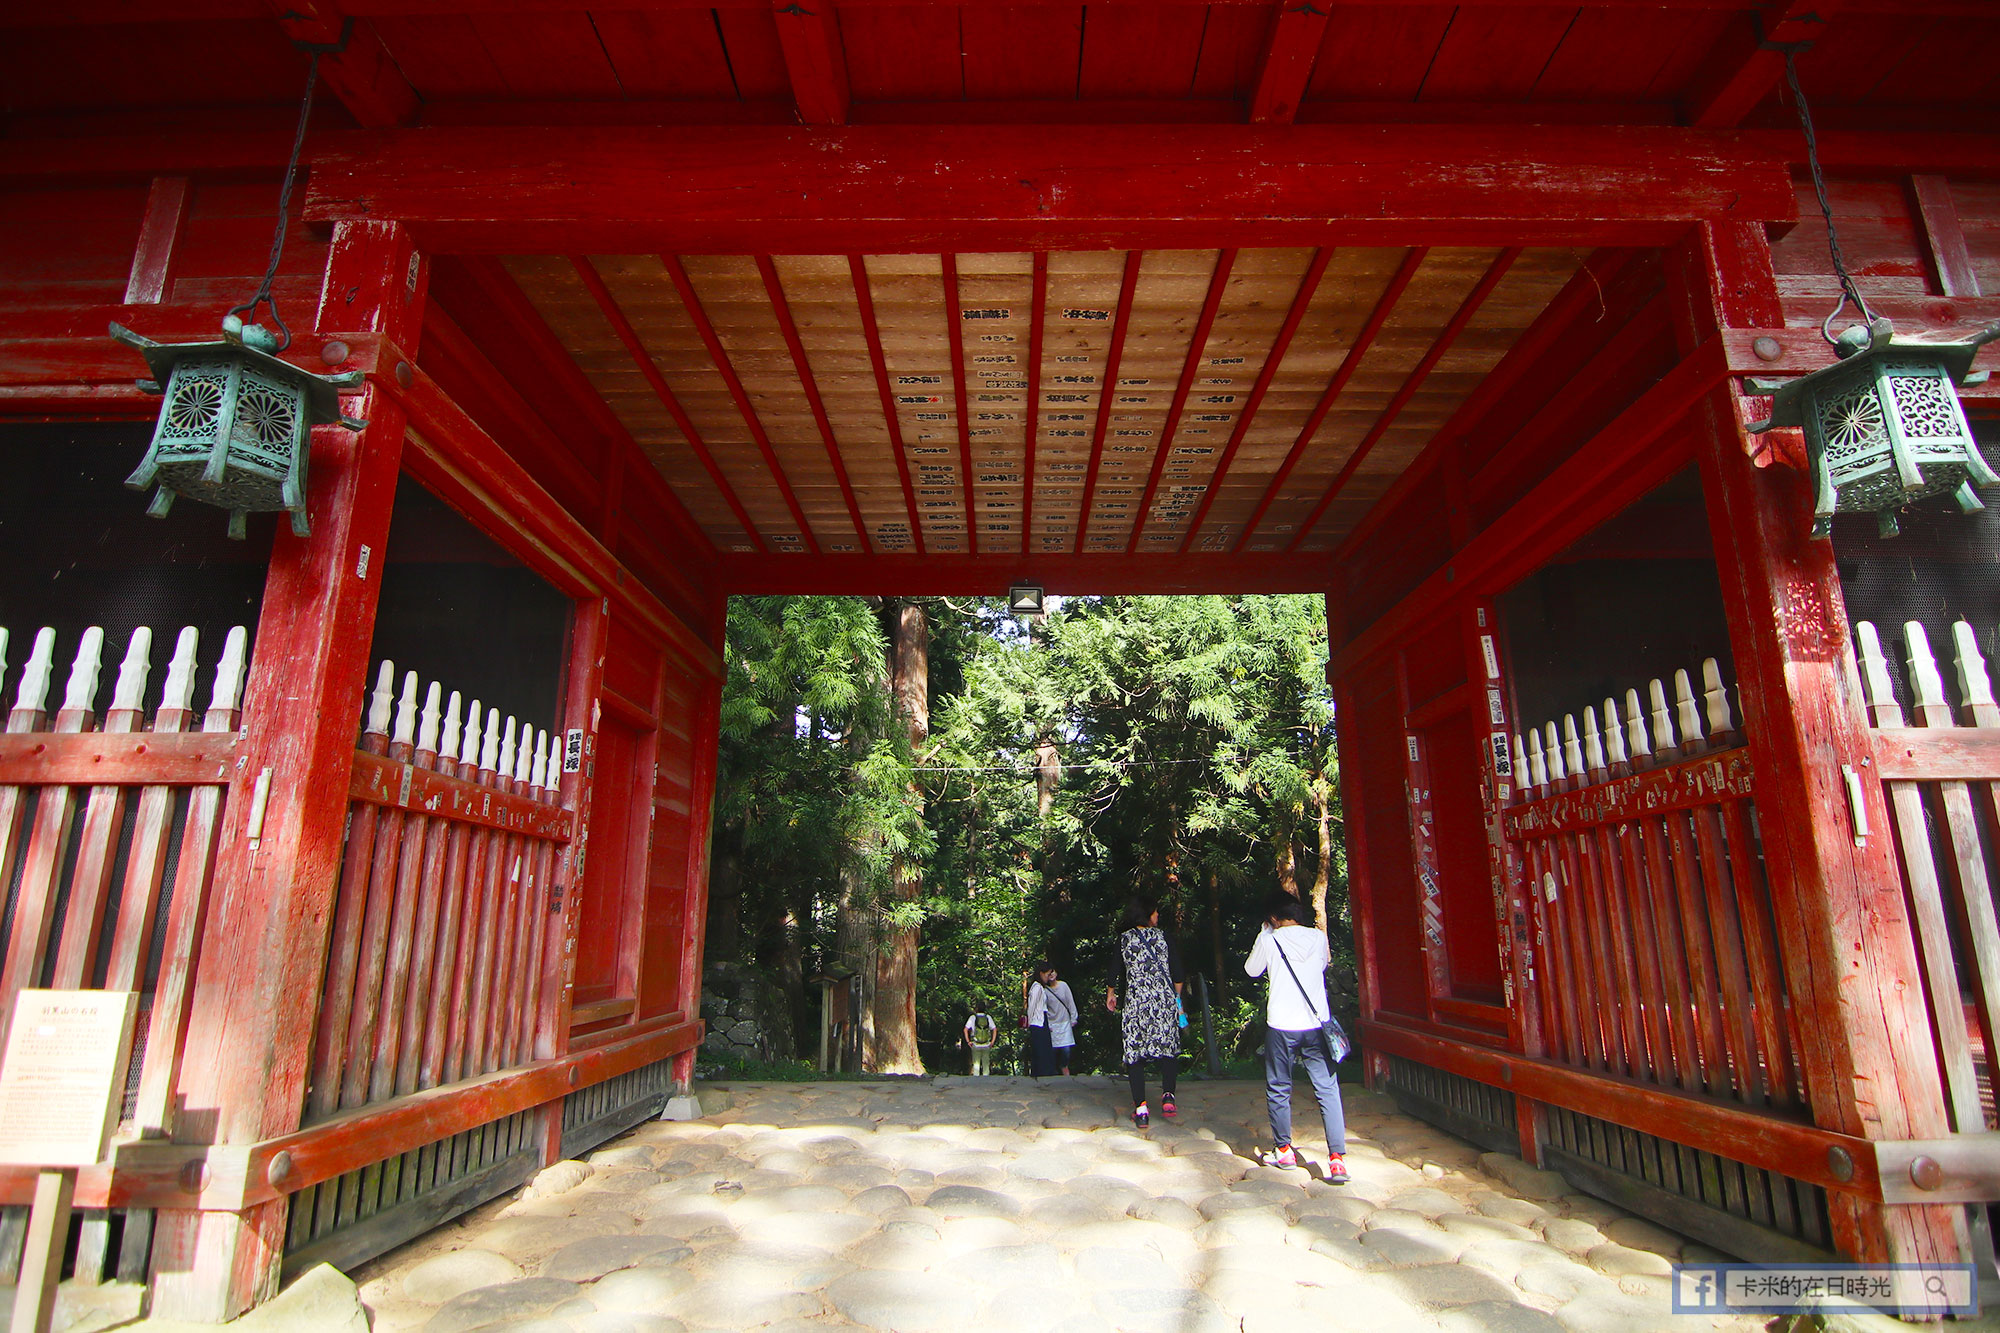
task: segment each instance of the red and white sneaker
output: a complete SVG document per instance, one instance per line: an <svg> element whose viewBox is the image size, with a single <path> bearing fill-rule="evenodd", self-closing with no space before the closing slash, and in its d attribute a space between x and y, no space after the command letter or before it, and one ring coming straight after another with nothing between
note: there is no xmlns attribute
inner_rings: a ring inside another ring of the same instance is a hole
<svg viewBox="0 0 2000 1333"><path fill-rule="evenodd" d="M1176 1119L1177 1113L1176 1101L1172 1094L1162 1096L1161 1113L1164 1118L1170 1120Z"/></svg>
<svg viewBox="0 0 2000 1333"><path fill-rule="evenodd" d="M1327 1183L1337 1185L1350 1183L1351 1177L1345 1163L1343 1154L1330 1153L1325 1178Z"/></svg>
<svg viewBox="0 0 2000 1333"><path fill-rule="evenodd" d="M1265 1155L1265 1165L1283 1168L1296 1168L1300 1166L1300 1159L1292 1145L1286 1144Z"/></svg>

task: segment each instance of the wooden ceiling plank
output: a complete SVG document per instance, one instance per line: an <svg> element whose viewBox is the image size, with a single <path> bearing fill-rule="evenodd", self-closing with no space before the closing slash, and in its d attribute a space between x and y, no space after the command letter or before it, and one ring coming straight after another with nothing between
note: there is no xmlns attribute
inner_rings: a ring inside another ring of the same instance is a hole
<svg viewBox="0 0 2000 1333"><path fill-rule="evenodd" d="M1046 315L1048 279L1048 256L1046 251L1036 250L1032 256L1032 275L1031 318L1028 343L1028 391L1023 412L1024 446L1023 481L1023 509L1020 550L1024 555L1028 551L1034 511L1034 481L1039 431L1043 368L1043 340Z"/></svg>
<svg viewBox="0 0 2000 1333"><path fill-rule="evenodd" d="M1521 247L1509 247L1501 252L1408 377L1354 450L1305 520L1299 524L1285 550L1296 551L1375 445L1379 442L1474 315L1522 253Z"/></svg>
<svg viewBox="0 0 2000 1333"><path fill-rule="evenodd" d="M946 252L941 258L946 328L954 398L954 416L959 448L959 460L965 519L970 555L979 555L978 517L973 482L974 477L963 345L963 327L956 256Z"/></svg>
<svg viewBox="0 0 2000 1333"><path fill-rule="evenodd" d="M1134 248L1126 254L1106 366L1099 383L1098 408L1079 510L1074 550L1079 554L1087 537L1092 515L1092 502L1104 449L1104 444L1118 381L1118 371L1129 323L1143 252Z"/></svg>
<svg viewBox="0 0 2000 1333"><path fill-rule="evenodd" d="M678 256L663 253L660 258L706 350L735 404L810 552L820 554L817 538L800 505L797 495L743 386L740 378Z"/></svg>
<svg viewBox="0 0 2000 1333"><path fill-rule="evenodd" d="M1185 554L1198 535L1249 430L1318 287L1333 253L1333 247L1320 247L1316 251L1283 323L1275 338L1223 452L1211 473L1210 480L1178 548L1180 554Z"/></svg>
<svg viewBox="0 0 2000 1333"><path fill-rule="evenodd" d="M340 48L319 54L318 75L363 128L378 129L406 126L415 121L423 103L385 47L372 22L349 18L325 0L271 0L270 7L286 36L296 44Z"/></svg>
<svg viewBox="0 0 2000 1333"><path fill-rule="evenodd" d="M633 363L668 412L724 498L751 543L760 554L768 549L765 539L666 380L587 256L571 255L569 261Z"/></svg>
<svg viewBox="0 0 2000 1333"><path fill-rule="evenodd" d="M851 98L849 79L838 19L831 0L770 0L800 121L809 125L845 125Z"/></svg>
<svg viewBox="0 0 2000 1333"><path fill-rule="evenodd" d="M873 546L813 372L772 259L769 255L759 254L756 262L780 329L821 437L850 517L864 552L873 552Z"/></svg>
<svg viewBox="0 0 2000 1333"><path fill-rule="evenodd" d="M1310 0L1282 4L1270 27L1248 109L1248 120L1254 124L1287 124L1294 120L1312 75L1324 37L1330 13Z"/></svg>
<svg viewBox="0 0 2000 1333"><path fill-rule="evenodd" d="M1362 327L1269 483L1232 549L1232 554L1240 554L1255 532L1314 435L1380 333L1400 297L1412 281L1429 249L1413 246L1377 300L1366 323Z"/></svg>
<svg viewBox="0 0 2000 1333"><path fill-rule="evenodd" d="M1826 20L1842 7L1841 0L1781 0L1768 10L1741 15L1727 28L1682 98L1686 123L1703 130L1736 128L1783 80L1785 67L1781 44L1810 43L1825 30Z"/></svg>
<svg viewBox="0 0 2000 1333"><path fill-rule="evenodd" d="M1211 331L1237 257L1236 249L1224 249L1219 254L1204 302L1185 354L1184 363L1159 435L1149 476L1135 514L1133 528L1126 549L1128 555L1136 552L1148 521L1153 500L1158 488L1187 399L1196 378Z"/></svg>
<svg viewBox="0 0 2000 1333"><path fill-rule="evenodd" d="M926 544L893 393L891 387L864 256L852 253L848 258L850 274L859 308L868 352L889 437L890 445L904 497L912 542L919 557L926 554Z"/></svg>

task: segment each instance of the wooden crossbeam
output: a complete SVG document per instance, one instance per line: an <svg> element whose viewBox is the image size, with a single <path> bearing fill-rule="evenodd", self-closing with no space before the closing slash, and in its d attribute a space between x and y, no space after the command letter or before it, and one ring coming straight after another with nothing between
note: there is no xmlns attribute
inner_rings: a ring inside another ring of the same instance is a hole
<svg viewBox="0 0 2000 1333"><path fill-rule="evenodd" d="M768 468L781 496L799 529L803 542L812 554L819 554L818 542L770 441L731 361L684 269L676 256L664 254L659 256L693 324Z"/></svg>
<svg viewBox="0 0 2000 1333"><path fill-rule="evenodd" d="M771 256L762 254L755 257L759 272L800 383L819 431L838 485L863 551L873 550L873 546L812 369Z"/></svg>
<svg viewBox="0 0 2000 1333"><path fill-rule="evenodd" d="M1740 15L1724 33L1682 99L1687 123L1705 129L1723 129L1737 126L1784 78L1784 57L1780 45L1811 42L1825 33L1827 19L1842 6L1839 0L1780 0L1766 9Z"/></svg>
<svg viewBox="0 0 2000 1333"><path fill-rule="evenodd" d="M1032 256L1032 275L1031 316L1028 350L1028 394L1024 409L1023 511L1020 548L1023 553L1028 552L1033 521L1034 477L1038 441L1042 374L1042 350L1047 301L1048 257L1046 252L1038 251Z"/></svg>
<svg viewBox="0 0 2000 1333"><path fill-rule="evenodd" d="M1249 104L1248 119L1252 124L1283 124L1294 120L1314 68L1331 10L1332 0L1284 0L1272 23Z"/></svg>
<svg viewBox="0 0 2000 1333"><path fill-rule="evenodd" d="M294 42L338 49L319 53L318 74L362 127L376 129L410 125L417 117L423 103L383 44L371 21L354 19L324 0L268 0L267 10L277 17L281 30Z"/></svg>
<svg viewBox="0 0 2000 1333"><path fill-rule="evenodd" d="M947 343L952 380L955 424L958 441L964 516L969 553L979 554L978 517L974 486L974 476L967 397L959 282L956 256L949 253L942 256L942 275Z"/></svg>
<svg viewBox="0 0 2000 1333"><path fill-rule="evenodd" d="M1038 126L996 126L972 138L951 125L809 129L721 126L693 136L679 129L442 128L326 135L315 154L303 214L310 222L388 216L403 219L426 250L455 253L594 252L961 252L1005 249L1374 243L1459 245L1665 243L1695 220L1791 221L1798 206L1784 160L1745 149L1728 136L1668 127L1292 126L1280 133L1248 126L1106 126L1087 135L1052 134Z"/></svg>
<svg viewBox="0 0 2000 1333"><path fill-rule="evenodd" d="M657 366L637 333L587 256L571 255L570 264L642 376L670 414L752 544L760 551L766 550L764 538Z"/></svg>
<svg viewBox="0 0 2000 1333"><path fill-rule="evenodd" d="M850 91L844 50L833 0L769 0L800 120L807 125L839 125L846 122L849 105Z"/></svg>
<svg viewBox="0 0 2000 1333"><path fill-rule="evenodd" d="M861 254L849 254L848 259L851 280L855 293L866 343L890 442L890 447L905 500L912 542L919 556L927 550L893 393L891 388L865 260Z"/></svg>
<svg viewBox="0 0 2000 1333"><path fill-rule="evenodd" d="M997 552L948 558L890 553L809 561L779 555L730 557L717 572L725 592L731 595L786 594L1000 596L1014 582L1034 582L1051 592L1067 594L1162 594L1324 593L1331 584L1334 568L1323 552L1289 556L1282 553L1176 555L1164 552L1136 561L1120 550L1089 553L1055 552Z"/></svg>

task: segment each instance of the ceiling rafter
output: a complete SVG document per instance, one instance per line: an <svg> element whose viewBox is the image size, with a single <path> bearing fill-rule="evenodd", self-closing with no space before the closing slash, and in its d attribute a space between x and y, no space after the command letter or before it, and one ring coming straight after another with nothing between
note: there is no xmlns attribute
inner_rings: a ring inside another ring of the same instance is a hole
<svg viewBox="0 0 2000 1333"><path fill-rule="evenodd" d="M799 529L802 540L812 554L820 554L818 542L770 441L715 329L677 256L663 253L660 258L693 324L767 466L785 504Z"/></svg>
<svg viewBox="0 0 2000 1333"><path fill-rule="evenodd" d="M927 549L893 394L890 384L864 256L851 253L848 258L851 279L858 305L866 343L888 432L891 450L905 499L912 542L917 554L924 555Z"/></svg>
<svg viewBox="0 0 2000 1333"><path fill-rule="evenodd" d="M1353 451L1308 516L1299 524L1285 550L1295 551L1391 426L1521 254L1522 247L1510 247L1502 250L1374 423Z"/></svg>
<svg viewBox="0 0 2000 1333"><path fill-rule="evenodd" d="M490 309L481 313L500 321L500 331L519 345L524 358L545 373L558 392L573 405L579 417L599 433L621 459L620 471L628 477L635 474L691 550L713 557L715 545L656 467L651 464L633 436L505 267L493 257L459 257L438 258L436 264L463 273ZM439 281L434 271L432 289L435 294Z"/></svg>
<svg viewBox="0 0 2000 1333"><path fill-rule="evenodd" d="M1286 124L1295 120L1315 66L1330 15L1331 0L1286 0L1273 19L1249 103L1248 120L1254 124Z"/></svg>
<svg viewBox="0 0 2000 1333"><path fill-rule="evenodd" d="M1195 378L1238 252L1234 248L1220 251L1196 325L1184 359L1184 364L1160 432L1154 459L1126 548L1128 555L1136 552L1149 519L1151 505L1164 470L1187 398Z"/></svg>
<svg viewBox="0 0 2000 1333"><path fill-rule="evenodd" d="M807 125L841 125L847 122L850 102L850 88L843 42L832 0L769 0L799 119Z"/></svg>
<svg viewBox="0 0 2000 1333"><path fill-rule="evenodd" d="M1335 247L1318 247L1282 324L1275 338L1223 452L1211 472L1210 480L1176 552L1184 555L1196 539L1219 492L1228 470L1253 422L1274 377L1319 286Z"/></svg>
<svg viewBox="0 0 2000 1333"><path fill-rule="evenodd" d="M370 21L350 17L323 0L270 0L269 7L287 38L299 45L322 48L317 65L318 76L363 127L372 130L412 125L424 104L390 55Z"/></svg>
<svg viewBox="0 0 2000 1333"><path fill-rule="evenodd" d="M1232 555L1243 551L1339 395L1356 371L1428 252L1427 246L1411 248L1376 302L1374 308L1316 404L1231 549Z"/></svg>
<svg viewBox="0 0 2000 1333"><path fill-rule="evenodd" d="M768 550L763 535L754 522L632 326L587 256L571 255L568 260L635 365L674 420L695 455L714 482L754 548L761 554Z"/></svg>
<svg viewBox="0 0 2000 1333"><path fill-rule="evenodd" d="M1023 478L1023 505L1020 550L1024 555L1029 549L1033 518L1034 480L1040 424L1040 404L1042 380L1042 353L1048 282L1048 257L1046 251L1036 250L1032 257L1032 286L1027 375L1028 389L1023 421L1024 455Z"/></svg>
<svg viewBox="0 0 2000 1333"><path fill-rule="evenodd" d="M942 282L945 307L946 333L953 384L954 410L959 449L959 461L969 554L979 555L978 514L976 503L962 335L963 331L956 256L948 252L942 255Z"/></svg>
<svg viewBox="0 0 2000 1333"><path fill-rule="evenodd" d="M1087 466L1073 549L1080 553L1087 537L1092 515L1091 508L1104 448L1104 443L1117 387L1119 367L1127 334L1139 270L1143 259L1143 251L1136 249L1127 250L1114 322L1107 353L1107 364L1100 381L1098 412Z"/></svg>
<svg viewBox="0 0 2000 1333"><path fill-rule="evenodd" d="M771 256L760 254L755 257L759 272L819 432L863 552L871 552L873 547L831 423Z"/></svg>
<svg viewBox="0 0 2000 1333"><path fill-rule="evenodd" d="M1825 32L1828 17L1841 7L1841 0L1776 0L1765 8L1742 15L1729 26L1692 81L1683 99L1686 123L1701 129L1728 129L1736 127L1777 87L1784 77L1783 45L1809 44Z"/></svg>

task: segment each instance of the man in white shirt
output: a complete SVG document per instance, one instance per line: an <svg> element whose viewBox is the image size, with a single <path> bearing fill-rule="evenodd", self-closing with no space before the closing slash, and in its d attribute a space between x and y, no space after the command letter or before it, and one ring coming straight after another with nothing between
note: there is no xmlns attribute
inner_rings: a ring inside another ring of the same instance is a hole
<svg viewBox="0 0 2000 1333"><path fill-rule="evenodd" d="M1346 1184L1344 1112L1331 1058L1321 1025L1330 1014L1323 975L1331 957L1324 932L1301 923L1307 912L1299 900L1281 892L1272 899L1265 923L1244 967L1251 977L1269 976L1265 1062L1268 1107L1275 1149L1267 1158L1268 1164L1291 1168L1304 1163L1292 1144L1291 1102L1295 1071L1302 1063L1310 1079L1324 1120L1329 1157L1325 1179L1334 1184Z"/></svg>

